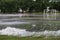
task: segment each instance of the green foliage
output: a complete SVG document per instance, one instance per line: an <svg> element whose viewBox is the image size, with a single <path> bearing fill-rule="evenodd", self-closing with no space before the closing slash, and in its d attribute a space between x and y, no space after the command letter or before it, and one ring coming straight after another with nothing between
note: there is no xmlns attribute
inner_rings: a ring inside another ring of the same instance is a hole
<svg viewBox="0 0 60 40"><path fill-rule="evenodd" d="M20 8L24 11L25 9L25 12L28 8L29 10L29 12L41 12L45 9L46 9L47 6L51 6L50 7L55 9L60 10L60 4L59 6L60 2L56 3L57 2L53 2L49 3L49 0L35 0L37 1L29 0L0 0L0 7L1 11L5 13L8 12L18 12L19 8Z"/></svg>
<svg viewBox="0 0 60 40"><path fill-rule="evenodd" d="M51 6L55 9L59 10L60 12L60 2L56 2L58 3L53 3L53 6Z"/></svg>
<svg viewBox="0 0 60 40"><path fill-rule="evenodd" d="M0 10L1 8L2 12L6 13L4 12L18 12L19 8L23 9L21 10L25 10L29 9L29 12L33 12L33 10L38 11L42 11L44 9L42 7L44 6L42 2L42 0L38 0L34 2L33 0L0 0Z"/></svg>
<svg viewBox="0 0 60 40"><path fill-rule="evenodd" d="M17 8L17 5L15 0L11 1L13 0L8 1L6 0L1 0L0 3L0 10L1 8L2 12L6 13L4 12L16 12Z"/></svg>

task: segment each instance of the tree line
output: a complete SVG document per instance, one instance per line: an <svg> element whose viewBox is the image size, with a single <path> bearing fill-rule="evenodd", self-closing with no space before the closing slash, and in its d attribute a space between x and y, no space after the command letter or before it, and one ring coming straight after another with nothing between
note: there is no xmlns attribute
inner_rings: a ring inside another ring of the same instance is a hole
<svg viewBox="0 0 60 40"><path fill-rule="evenodd" d="M28 12L42 12L45 8L46 10L47 5L48 6L52 9L56 9L60 11L60 2L50 2L49 4L49 0L35 0L37 1L29 0L0 0L0 8L1 12L5 13L8 12L18 12L19 9L23 9L21 10L26 11L28 10Z"/></svg>

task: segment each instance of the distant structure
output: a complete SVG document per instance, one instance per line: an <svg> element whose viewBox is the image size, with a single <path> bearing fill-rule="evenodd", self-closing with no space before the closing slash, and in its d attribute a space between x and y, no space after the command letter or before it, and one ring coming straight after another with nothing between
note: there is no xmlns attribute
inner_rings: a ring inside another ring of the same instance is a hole
<svg viewBox="0 0 60 40"><path fill-rule="evenodd" d="M18 11L20 13L22 13L23 11L20 7Z"/></svg>
<svg viewBox="0 0 60 40"><path fill-rule="evenodd" d="M52 19L56 20L56 18L57 14L56 16L57 10L55 9L50 9L50 7L48 5L46 9L45 10L44 8L43 19L54 20ZM51 2L60 2L60 0L49 0L49 4Z"/></svg>
<svg viewBox="0 0 60 40"><path fill-rule="evenodd" d="M35 1L37 0L32 0Z"/></svg>
<svg viewBox="0 0 60 40"><path fill-rule="evenodd" d="M44 9L43 18L43 19L54 20L52 19L56 20L56 18L57 14L56 16L57 10L53 9L49 9L49 7L46 8L48 9Z"/></svg>

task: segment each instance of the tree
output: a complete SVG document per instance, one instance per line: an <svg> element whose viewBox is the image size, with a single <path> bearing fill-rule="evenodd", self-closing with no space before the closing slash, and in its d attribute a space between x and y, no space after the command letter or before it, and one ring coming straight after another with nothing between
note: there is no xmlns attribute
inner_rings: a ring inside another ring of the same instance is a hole
<svg viewBox="0 0 60 40"><path fill-rule="evenodd" d="M17 5L15 0L9 0L11 1L7 0L0 0L0 4L1 2L0 6L0 10L1 8L2 12L6 13L4 12L16 12L17 10Z"/></svg>
<svg viewBox="0 0 60 40"><path fill-rule="evenodd" d="M55 9L59 11L60 11L60 2L54 2L52 7L54 8L52 9Z"/></svg>
<svg viewBox="0 0 60 40"><path fill-rule="evenodd" d="M25 10L29 9L28 13L29 12L41 12L45 9L46 9L47 6L51 7L49 8L53 8L59 10L60 10L60 4L59 6L60 2L55 3L57 2L50 2L49 4L49 0L35 0L37 1L29 0L0 0L0 10L1 8L2 12L6 13L4 12L18 12L18 11L20 7L23 11L27 11Z"/></svg>

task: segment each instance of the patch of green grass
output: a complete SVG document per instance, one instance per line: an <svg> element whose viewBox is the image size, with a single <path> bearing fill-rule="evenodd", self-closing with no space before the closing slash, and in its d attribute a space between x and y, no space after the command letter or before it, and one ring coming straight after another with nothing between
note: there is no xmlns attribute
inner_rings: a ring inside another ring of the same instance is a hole
<svg viewBox="0 0 60 40"><path fill-rule="evenodd" d="M48 38L42 37L22 37L12 36L0 35L0 40L60 40L60 37L46 37Z"/></svg>

